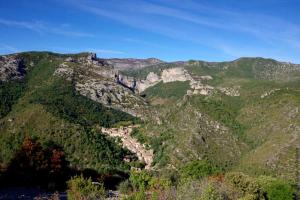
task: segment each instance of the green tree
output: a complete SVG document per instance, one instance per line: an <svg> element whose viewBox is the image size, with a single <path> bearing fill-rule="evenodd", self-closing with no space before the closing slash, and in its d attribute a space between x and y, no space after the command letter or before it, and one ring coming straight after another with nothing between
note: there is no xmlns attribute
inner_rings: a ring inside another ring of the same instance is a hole
<svg viewBox="0 0 300 200"><path fill-rule="evenodd" d="M212 183L208 184L206 188L205 187L201 194L200 200L222 200L222 196L221 195Z"/></svg>
<svg viewBox="0 0 300 200"><path fill-rule="evenodd" d="M262 176L258 178L258 181L263 189L264 192L268 200L292 200L293 198L293 192L294 192L291 185L283 181L272 177L266 176Z"/></svg>
<svg viewBox="0 0 300 200"><path fill-rule="evenodd" d="M145 171L131 171L130 177L129 179L133 186L135 190L137 190L141 188L146 188L149 184L151 180L151 176Z"/></svg>
<svg viewBox="0 0 300 200"><path fill-rule="evenodd" d="M211 165L208 161L204 160L200 160L196 161L193 161L188 163L184 166L183 166L181 170L182 176L184 178L188 178L197 179L213 174L217 172L216 168Z"/></svg>
<svg viewBox="0 0 300 200"><path fill-rule="evenodd" d="M73 200L98 200L105 199L106 197L105 189L102 183L93 183L90 177L87 179L82 176L77 176L72 178L72 179L68 181L68 192L67 190L68 199Z"/></svg>

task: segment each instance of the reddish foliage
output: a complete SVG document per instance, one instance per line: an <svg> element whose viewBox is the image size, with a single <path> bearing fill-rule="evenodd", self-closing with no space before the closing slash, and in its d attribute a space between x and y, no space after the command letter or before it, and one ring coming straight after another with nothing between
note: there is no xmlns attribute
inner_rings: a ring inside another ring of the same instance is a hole
<svg viewBox="0 0 300 200"><path fill-rule="evenodd" d="M224 174L218 174L216 175L211 176L208 178L212 181L222 183L224 182Z"/></svg>
<svg viewBox="0 0 300 200"><path fill-rule="evenodd" d="M16 153L6 170L6 179L14 183L16 182L27 185L34 184L42 184L57 183L59 184L64 183L64 179L68 176L69 171L68 164L65 158L64 152L57 146L54 145L43 148L41 144L37 141L29 138L25 138L20 149Z"/></svg>
<svg viewBox="0 0 300 200"><path fill-rule="evenodd" d="M54 172L60 172L58 171L62 170L63 166L65 162L64 152L63 152L60 150L55 149L53 150L52 151L52 155L50 159L50 163L51 171Z"/></svg>

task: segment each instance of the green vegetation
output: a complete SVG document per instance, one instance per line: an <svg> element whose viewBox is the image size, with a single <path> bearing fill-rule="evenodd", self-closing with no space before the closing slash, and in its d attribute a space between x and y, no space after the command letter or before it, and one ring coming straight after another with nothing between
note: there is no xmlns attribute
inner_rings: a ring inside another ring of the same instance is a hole
<svg viewBox="0 0 300 200"><path fill-rule="evenodd" d="M93 183L90 177L87 179L82 176L77 176L68 181L68 199L73 200L85 199L86 200L99 200L106 199L106 194L105 189L102 183Z"/></svg>
<svg viewBox="0 0 300 200"><path fill-rule="evenodd" d="M31 103L37 103L45 105L47 111L50 112L59 117L67 120L73 123L79 124L85 127L89 126L98 125L106 127L110 127L119 122L124 121L129 121L135 119L131 115L115 110L107 108L89 99L78 94L74 89L70 82L61 80L55 80L53 84L40 90L36 93L32 95Z"/></svg>
<svg viewBox="0 0 300 200"><path fill-rule="evenodd" d="M24 83L22 82L0 82L0 100L1 98L0 105L0 119L7 115L12 109L12 107L22 95L24 93L25 87Z"/></svg>
<svg viewBox="0 0 300 200"><path fill-rule="evenodd" d="M144 144L150 148L153 149L154 155L153 165L158 164L161 168L161 166L165 166L168 162L169 160L168 155L164 153L165 148L163 144L163 142L169 139L170 139L171 135L166 132L162 132L159 136L147 136L144 132L143 128L136 128L131 132L131 136L135 137L140 143Z"/></svg>
<svg viewBox="0 0 300 200"><path fill-rule="evenodd" d="M215 174L221 171L219 171L219 170L206 160L200 160L198 161L192 161L184 165L181 170L181 174L183 178L200 179L207 176Z"/></svg>
<svg viewBox="0 0 300 200"><path fill-rule="evenodd" d="M1 83L0 92L1 96L1 100L0 143L1 147L0 156L0 161L1 165L7 166L15 153L20 147L25 136L36 138L43 145L51 140L63 148L65 155L71 166L80 169L90 168L94 169L100 173L126 171L129 169L129 165L123 162L123 157L130 153L123 149L111 139L101 134L97 126L109 127L122 122L129 123L135 121L135 118L125 113L108 108L76 93L71 82L60 79L53 76L54 71L62 61L63 55L41 52L39 53L25 53L18 55L24 58L26 64L33 63L22 82L15 82Z"/></svg>
<svg viewBox="0 0 300 200"><path fill-rule="evenodd" d="M293 194L294 192L290 184L281 180L266 176L263 176L256 178L251 177L245 174L239 172L239 173L234 172L232 173L228 173L225 178L227 182L233 185L242 195L247 196L251 196L253 200L254 199L264 199L285 200L292 200L293 198Z"/></svg>
<svg viewBox="0 0 300 200"><path fill-rule="evenodd" d="M198 199L202 200L213 199L293 199L294 191L291 185L295 171L294 162L295 153L294 148L299 142L298 132L300 124L299 117L300 98L299 87L299 72L292 73L294 65L283 65L273 60L258 58L243 58L232 62L212 63L200 61L190 61L183 66L193 77L211 75L213 80L203 80L202 84L208 84L216 87L233 87L240 91L241 96L227 96L215 88L213 95L205 96L198 95L184 96L189 88L189 82L160 83L144 91L145 101L151 102L146 107L143 121L121 111L108 108L81 95L75 89L75 80L80 75L86 75L75 61L71 64L75 74L70 82L52 75L67 56L77 59L83 55L63 55L46 52L19 53L29 68L23 81L0 82L0 155L1 179L9 177L18 178L25 183L29 174L37 182L39 177L45 177L44 182L56 182L62 178L64 183L69 177L81 173L85 175L72 178L68 183L69 188L68 195L70 199L85 198L89 199L102 198L106 196L104 185L119 185L118 190L129 199L176 199ZM130 167L142 168L145 164L138 161L124 162L123 158L131 154L128 150L121 148L120 140L114 140L102 134L100 127L116 127L132 125L140 123L139 128L134 129L131 135L154 151L153 171L129 171ZM160 74L163 69L183 65L175 64L161 64L123 73L144 79L150 71ZM101 182L95 185L92 180ZM279 179L283 177L286 181Z"/></svg>
<svg viewBox="0 0 300 200"><path fill-rule="evenodd" d="M124 180L126 181L121 182L118 187L118 191L122 194L127 194L131 193L133 189L131 184L129 180Z"/></svg>
<svg viewBox="0 0 300 200"><path fill-rule="evenodd" d="M243 133L245 128L237 119L239 113L241 108L243 107L243 101L238 97L230 97L223 95L221 99L220 100L211 98L206 98L201 96L193 98L191 100L195 105L198 108L203 112L207 114L215 120L222 123L224 125L229 128L231 128L234 133L241 136Z"/></svg>
<svg viewBox="0 0 300 200"><path fill-rule="evenodd" d="M122 189L122 194L128 195L126 199L138 200L139 199L146 199L146 193L153 199L159 199L163 198L165 199L192 200L196 199L203 200L211 200L236 199L269 200L273 199L278 200L292 200L295 191L292 189L291 184L275 178L268 176L252 177L246 174L239 172L231 172L224 175L223 174L215 175L207 175L193 179L188 179L183 176L179 179L175 185L171 182L169 178L164 178L160 175L143 171L140 172L136 171L131 171L131 175L128 181L123 182L121 185L120 190Z"/></svg>
<svg viewBox="0 0 300 200"><path fill-rule="evenodd" d="M34 139L25 138L20 149L18 149L4 172L0 182L1 184L5 183L6 186L18 184L19 185L28 185L26 186L38 185L44 187L51 183L51 189L59 188L63 188L66 181L70 173L68 163L65 158L65 154L62 149L53 142L49 142L43 146L39 142Z"/></svg>
<svg viewBox="0 0 300 200"><path fill-rule="evenodd" d="M212 184L210 184L212 183L208 184L208 186L204 188L202 193L199 199L202 200L220 200L225 199L221 196L223 195L218 191L217 191L216 187Z"/></svg>
<svg viewBox="0 0 300 200"><path fill-rule="evenodd" d="M188 81L183 82L177 81L178 82L165 83L161 82L154 86L147 89L143 92L143 95L145 95L147 99L154 100L158 98L172 100L176 100L174 101L181 99L185 95L187 90L190 88L189 83Z"/></svg>

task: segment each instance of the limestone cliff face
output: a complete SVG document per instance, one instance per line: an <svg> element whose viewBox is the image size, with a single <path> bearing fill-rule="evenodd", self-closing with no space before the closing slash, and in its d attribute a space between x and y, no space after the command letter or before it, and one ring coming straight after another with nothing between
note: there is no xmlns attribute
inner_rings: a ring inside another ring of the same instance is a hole
<svg viewBox="0 0 300 200"><path fill-rule="evenodd" d="M118 76L122 77L120 79L124 85L125 85L140 93L147 89L148 88L153 86L162 81L165 83L179 81L189 81L193 80L189 73L181 67L176 67L174 68L166 69L162 71L161 75L159 75L153 72L150 72L147 76L145 80L135 80L134 78L126 76L120 75Z"/></svg>
<svg viewBox="0 0 300 200"><path fill-rule="evenodd" d="M128 113L134 116L143 117L142 112L143 108L147 105L144 100L140 97L136 95L130 90L127 88L115 83L115 82L108 80L101 80L90 78L77 82L75 87L78 92L82 95L87 97L108 107L111 107Z"/></svg>
<svg viewBox="0 0 300 200"><path fill-rule="evenodd" d="M160 77L156 74L152 72L151 72L146 76L148 77L144 80L142 80L138 81L136 88L138 92L141 92L147 89L148 88L153 86L161 81Z"/></svg>
<svg viewBox="0 0 300 200"><path fill-rule="evenodd" d="M203 95L205 96L210 95L217 91L221 92L229 96L239 96L239 87L231 88L227 87L227 88L218 87L216 88L212 86L202 83L205 81L214 79L210 75L197 76L193 76L183 67L174 67L162 70L160 75L153 72L150 72L147 76L145 80L136 80L131 77L119 75L120 79L119 79L122 83L124 85L130 88L138 93L141 93L147 89L157 84L162 81L163 83L167 83L179 81L183 82L188 80L190 85L190 90L187 91L187 95Z"/></svg>
<svg viewBox="0 0 300 200"><path fill-rule="evenodd" d="M26 67L23 60L22 59L17 57L17 55L10 55L6 56L0 56L0 81L4 81L20 79L23 78L26 72Z"/></svg>
<svg viewBox="0 0 300 200"><path fill-rule="evenodd" d="M124 77L119 76L118 71L112 65L108 64L105 60L101 59L97 59L96 54L89 54L76 58L68 58L62 63L57 68L54 73L55 76L59 76L71 81L74 81L75 85L75 89L82 95L87 97L108 107L111 107L128 113L134 116L143 117L143 113L147 107L147 104L141 96L134 94L134 90L130 84L134 80L131 78Z"/></svg>
<svg viewBox="0 0 300 200"><path fill-rule="evenodd" d="M163 70L162 75L161 73L161 78L164 83L179 81L191 81L192 79L191 75L183 68L179 67L175 68L172 68Z"/></svg>

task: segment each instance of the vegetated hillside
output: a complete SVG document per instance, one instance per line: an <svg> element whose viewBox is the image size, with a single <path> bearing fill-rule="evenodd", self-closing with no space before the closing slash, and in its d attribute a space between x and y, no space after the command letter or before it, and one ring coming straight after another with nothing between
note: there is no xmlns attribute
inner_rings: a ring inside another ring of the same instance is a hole
<svg viewBox="0 0 300 200"><path fill-rule="evenodd" d="M221 185L211 187L217 190L226 190L226 194L233 199L250 195L269 195L274 192L264 187L270 183L281 186L286 184L269 177L260 177L260 175L269 175L293 182L295 171L295 149L300 142L300 69L299 65L279 62L270 59L256 58L243 58L230 62L217 63L200 61L161 63L120 71L111 60L99 59L94 54L88 53L63 55L46 52L29 52L6 56L0 59L0 68L6 75L0 76L0 147L0 163L3 168L9 167L19 150L24 148L24 140L35 139L43 146L44 151L48 153L49 144L55 144L62 148L71 167L78 169L92 169L100 173L107 172L111 175L120 172L128 172L131 166L142 167L141 163L135 163L136 157L126 149L121 148L121 141L109 137L101 133L101 127L106 127L109 133L119 130L118 134L129 137L123 126L138 124L130 134L145 146L130 144L154 150L154 158L150 171L130 172L130 179L122 185L132 189L130 194L136 195L147 190L152 191L168 192L168 186L177 187L176 195L183 195L181 199L194 199L185 195L196 181L200 188L206 188L207 182L218 179ZM242 189L231 185L241 180L246 188ZM259 185L255 193L249 188L251 184ZM117 59L118 63L124 62L128 64L128 60ZM235 171L243 172L249 175L230 173ZM236 187L237 190L231 191L231 187ZM287 191L291 194L289 185ZM217 174L220 176L210 177Z"/></svg>
<svg viewBox="0 0 300 200"><path fill-rule="evenodd" d="M123 162L124 155L130 155L131 153L123 149L113 140L102 134L98 126L111 127L121 122L132 123L136 120L135 117L121 111L106 107L86 97L79 94L75 89L74 80L67 80L61 77L53 75L60 65L69 55L62 55L45 52L19 53L16 58L21 59L25 62L26 68L25 77L21 79L1 82L0 93L1 97L0 142L1 149L0 154L0 159L1 165L5 166L9 164L10 160L21 144L25 137L36 138L44 145L52 141L63 148L66 154L67 159L73 167L80 169L90 168L98 171L129 170L129 165ZM72 55L74 59L77 58L85 58L86 54ZM76 68L76 62L73 67Z"/></svg>
<svg viewBox="0 0 300 200"><path fill-rule="evenodd" d="M171 163L178 167L184 161L207 158L223 169L240 170L254 175L269 174L294 179L295 167L295 149L300 142L299 134L300 122L299 106L300 90L300 65L279 62L270 59L256 58L242 58L231 62L211 63L200 61L191 61L173 65L174 68L182 67L192 77L192 81L198 81L198 89L191 86L181 87L186 82L170 82L166 83L162 81L148 88L142 93L157 111L159 119L154 122L146 124L141 131L145 135L155 135L160 138L164 138L159 149L160 153L156 154L166 166ZM128 74L143 79L151 72L161 75L167 69L172 68L172 63L153 66L133 71L127 71ZM206 76L212 77L207 79L200 79ZM201 94L202 90L208 91ZM160 135L168 135L167 140L166 137ZM147 141L151 143L151 137Z"/></svg>

